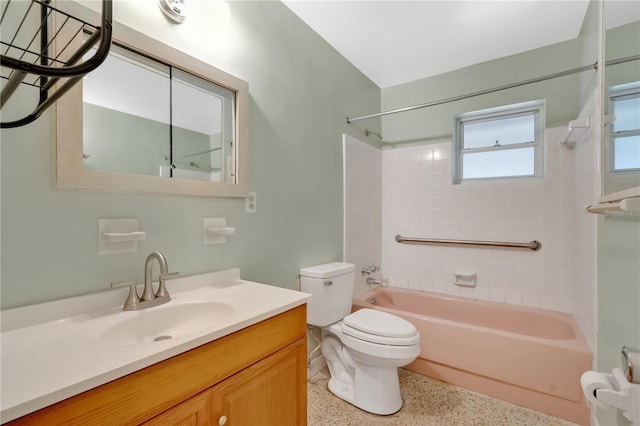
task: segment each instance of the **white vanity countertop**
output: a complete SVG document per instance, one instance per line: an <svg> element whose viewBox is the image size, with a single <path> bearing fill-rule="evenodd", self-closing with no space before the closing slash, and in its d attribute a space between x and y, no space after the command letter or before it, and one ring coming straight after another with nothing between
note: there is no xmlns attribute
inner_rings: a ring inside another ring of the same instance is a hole
<svg viewBox="0 0 640 426"><path fill-rule="evenodd" d="M2 333L0 337L0 382L0 421L4 423L57 402L237 331L305 303L310 294L242 280L238 268L228 270L170 280L166 284L173 300L163 305L142 310L125 312L121 309L129 289L120 289L104 293L78 297L2 311ZM124 321L168 307L204 301L227 305L229 311L212 323L186 334L155 342L130 344L118 341L114 343L105 338L105 331Z"/></svg>

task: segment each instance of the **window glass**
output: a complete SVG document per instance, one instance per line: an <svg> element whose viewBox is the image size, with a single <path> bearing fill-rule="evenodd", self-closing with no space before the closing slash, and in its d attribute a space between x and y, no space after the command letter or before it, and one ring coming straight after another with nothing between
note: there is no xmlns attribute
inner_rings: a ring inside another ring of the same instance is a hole
<svg viewBox="0 0 640 426"><path fill-rule="evenodd" d="M640 129L640 96L623 99L616 99L614 105L615 116L614 129L615 132L634 130Z"/></svg>
<svg viewBox="0 0 640 426"><path fill-rule="evenodd" d="M496 119L486 120L479 122L475 122L465 123L463 131L464 135L464 148L473 148L529 142L535 140L535 122L534 115L528 115Z"/></svg>
<svg viewBox="0 0 640 426"><path fill-rule="evenodd" d="M634 135L636 136L619 137L614 139L614 170L627 170L640 169L640 135Z"/></svg>
<svg viewBox="0 0 640 426"><path fill-rule="evenodd" d="M454 143L454 182L459 183L464 180L515 177L528 177L543 176L544 101L534 101L515 105L505 106L488 110L463 113L456 117L456 133Z"/></svg>
<svg viewBox="0 0 640 426"><path fill-rule="evenodd" d="M609 104L615 119L613 123L610 127L609 140L609 163L610 171L614 173L632 171L637 172L640 168L640 93L637 88L631 88L621 87L610 91L611 94Z"/></svg>
<svg viewBox="0 0 640 426"><path fill-rule="evenodd" d="M463 179L471 179L501 177L522 176L533 176L535 172L534 167L534 147L526 148L503 150L492 152L486 152L470 153L463 156Z"/></svg>

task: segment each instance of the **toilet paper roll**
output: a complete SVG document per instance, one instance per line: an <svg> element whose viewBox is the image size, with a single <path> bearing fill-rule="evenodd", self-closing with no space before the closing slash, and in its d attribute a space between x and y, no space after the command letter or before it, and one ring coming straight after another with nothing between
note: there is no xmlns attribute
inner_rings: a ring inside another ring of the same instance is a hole
<svg viewBox="0 0 640 426"><path fill-rule="evenodd" d="M586 400L590 403L603 408L612 408L612 407L602 402L596 398L596 389L606 389L613 390L614 388L610 379L611 375L595 371L588 371L582 374L580 381L582 389L584 393Z"/></svg>

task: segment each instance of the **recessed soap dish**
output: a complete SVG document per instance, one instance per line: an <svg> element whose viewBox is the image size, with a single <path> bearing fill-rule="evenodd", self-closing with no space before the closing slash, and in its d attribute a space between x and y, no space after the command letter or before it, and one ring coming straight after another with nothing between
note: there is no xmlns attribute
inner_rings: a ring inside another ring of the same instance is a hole
<svg viewBox="0 0 640 426"><path fill-rule="evenodd" d="M99 254L111 254L118 253L137 252L138 248L138 241L144 240L146 236L145 232L139 231L138 226L138 220L135 218L101 218L99 221L98 237L99 241Z"/></svg>
<svg viewBox="0 0 640 426"><path fill-rule="evenodd" d="M206 232L211 235L230 235L235 233L235 228L225 227L227 228L208 228L207 227Z"/></svg>
<svg viewBox="0 0 640 426"><path fill-rule="evenodd" d="M463 274L455 273L455 285L467 287L475 287L476 285L477 276L476 273L469 273Z"/></svg>
<svg viewBox="0 0 640 426"><path fill-rule="evenodd" d="M210 217L206 218L203 218L203 244L217 244L226 242L229 235L235 234L235 228L229 227L226 226L226 218L222 217Z"/></svg>
<svg viewBox="0 0 640 426"><path fill-rule="evenodd" d="M106 232L102 234L103 239L107 240L109 242L117 242L132 241L145 240L145 232L135 231L136 232L122 233L112 233Z"/></svg>

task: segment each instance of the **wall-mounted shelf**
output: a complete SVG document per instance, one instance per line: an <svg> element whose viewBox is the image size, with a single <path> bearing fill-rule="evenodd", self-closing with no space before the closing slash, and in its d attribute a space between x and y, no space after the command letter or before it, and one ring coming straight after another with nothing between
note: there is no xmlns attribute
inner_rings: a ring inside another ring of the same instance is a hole
<svg viewBox="0 0 640 426"><path fill-rule="evenodd" d="M585 207L585 210L590 213L600 214L615 215L618 213L621 215L640 215L640 187L633 188L605 195L600 197L597 204L589 205Z"/></svg>
<svg viewBox="0 0 640 426"><path fill-rule="evenodd" d="M570 141L569 139L576 128L577 129L588 129L590 126L590 116L585 119L577 119L569 122L568 125L567 131L564 136L559 143L570 148L571 148L575 145L575 141Z"/></svg>
<svg viewBox="0 0 640 426"><path fill-rule="evenodd" d="M87 74L101 65L108 55L112 38L112 0L102 0L101 25L93 25L51 5L51 0L31 0L30 2L20 1L5 1L0 12L0 24L3 28L2 51L0 58L2 69L1 78L7 80L0 95L0 109L4 106L14 94L19 93L18 99L24 99L24 93L16 90L20 87L32 87L39 92L38 102L32 111L21 118L0 122L0 128L10 128L22 126L33 122L49 107L67 92ZM91 35L82 43L76 43L79 47L74 51L72 44L86 33ZM83 60L84 55L97 44L96 51L92 57Z"/></svg>

